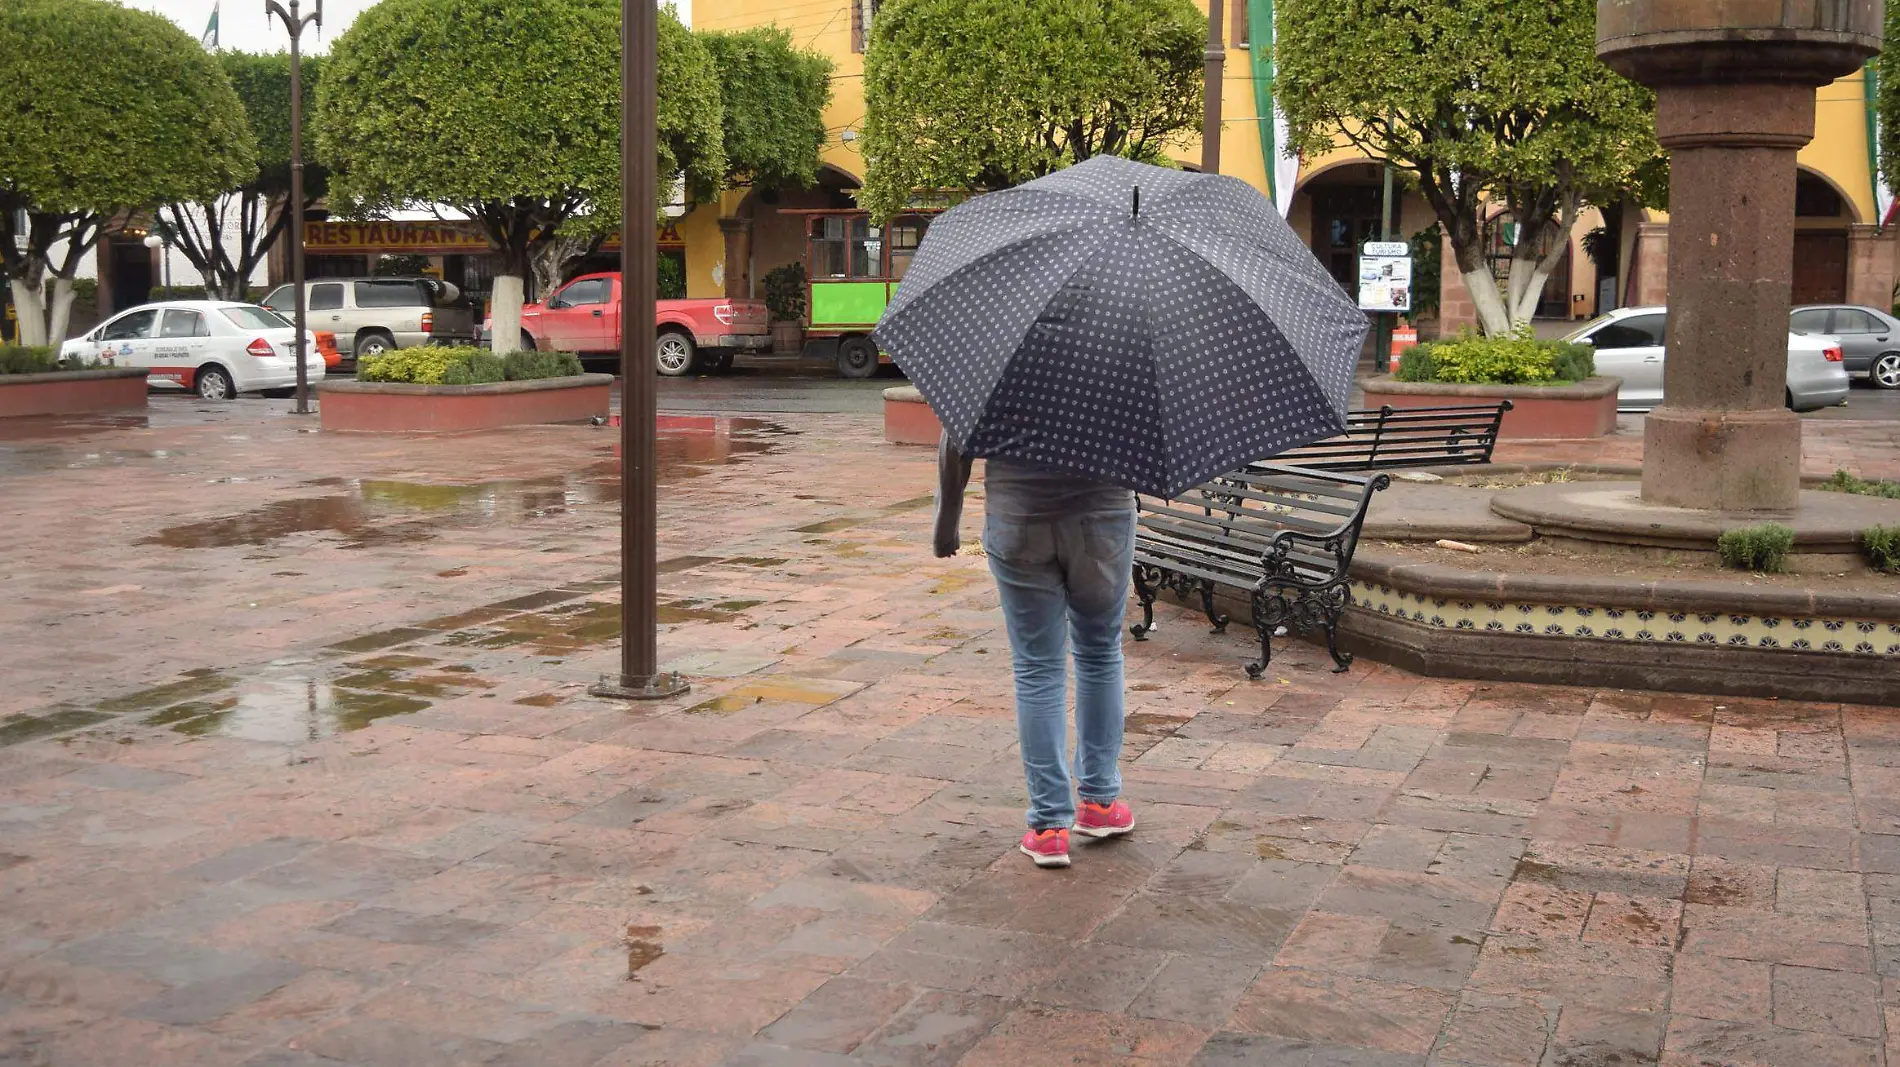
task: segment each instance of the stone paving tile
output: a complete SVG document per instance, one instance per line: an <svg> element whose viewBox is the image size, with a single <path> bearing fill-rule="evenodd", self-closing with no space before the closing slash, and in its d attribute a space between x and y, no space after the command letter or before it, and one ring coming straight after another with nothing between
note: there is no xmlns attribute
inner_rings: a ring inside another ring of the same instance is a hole
<svg viewBox="0 0 1900 1067"><path fill-rule="evenodd" d="M1071 871L1038 873L1012 852L1024 803L997 602L980 560L927 558L929 453L882 445L872 419L670 420L661 443L662 656L696 674L687 698L631 708L588 697L585 685L617 664L613 438L585 427L426 437L323 436L319 450L270 402L213 408L161 401L142 425L0 446L0 491L22 511L20 558L61 558L63 567L9 575L0 640L27 667L0 695L0 715L23 715L0 742L0 1062L276 1065L482 1063L586 1067L1069 1063L1454 1067L1882 1063L1900 1022L1900 724L1891 710L1423 679L1364 660L1335 677L1318 649L1292 643L1260 684L1241 676L1245 633L1214 636L1169 602L1153 640L1130 646L1126 787L1143 820L1132 839L1078 847ZM1814 423L1820 451L1876 442L1900 474L1897 442L1844 423ZM250 481L226 481L225 436L244 436Z"/></svg>

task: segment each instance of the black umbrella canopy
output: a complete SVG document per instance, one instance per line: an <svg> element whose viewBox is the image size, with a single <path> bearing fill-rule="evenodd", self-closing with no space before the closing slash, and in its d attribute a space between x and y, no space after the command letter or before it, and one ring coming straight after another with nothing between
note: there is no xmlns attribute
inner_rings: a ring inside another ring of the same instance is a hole
<svg viewBox="0 0 1900 1067"><path fill-rule="evenodd" d="M936 219L873 335L922 392L962 451L971 456L1014 458L1170 498L1217 474L1294 446L1340 433L1367 320L1264 198L1239 180L1098 157L1023 185L973 198Z"/></svg>

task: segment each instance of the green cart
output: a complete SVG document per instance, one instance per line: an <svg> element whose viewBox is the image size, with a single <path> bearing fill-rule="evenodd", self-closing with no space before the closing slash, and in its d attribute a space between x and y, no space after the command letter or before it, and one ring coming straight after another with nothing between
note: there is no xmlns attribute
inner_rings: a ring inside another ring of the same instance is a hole
<svg viewBox="0 0 1900 1067"><path fill-rule="evenodd" d="M814 348L834 358L841 377L866 379L891 360L879 351L869 336L904 275L936 209L898 215L889 225L879 226L862 210L809 210L798 213L807 215L805 264L808 281L808 353Z"/></svg>

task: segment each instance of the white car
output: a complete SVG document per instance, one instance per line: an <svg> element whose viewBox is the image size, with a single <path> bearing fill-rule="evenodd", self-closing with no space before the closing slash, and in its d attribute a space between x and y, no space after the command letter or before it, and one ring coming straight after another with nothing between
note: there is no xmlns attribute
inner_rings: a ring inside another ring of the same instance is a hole
<svg viewBox="0 0 1900 1067"><path fill-rule="evenodd" d="M1663 403L1666 312L1664 307L1637 307L1614 310L1586 324L1563 339L1593 345L1597 374L1621 377L1618 399L1619 410L1644 411ZM1789 333L1786 391L1786 405L1796 411L1810 411L1839 404L1848 396L1849 382L1842 346L1834 337Z"/></svg>
<svg viewBox="0 0 1900 1067"><path fill-rule="evenodd" d="M239 394L294 387L297 373L293 344L296 328L268 308L238 302L205 300L154 303L127 310L62 346L61 357L100 361L113 366L149 368L148 385L188 389L208 400L230 400ZM306 336L306 381L322 381L326 370L324 358Z"/></svg>

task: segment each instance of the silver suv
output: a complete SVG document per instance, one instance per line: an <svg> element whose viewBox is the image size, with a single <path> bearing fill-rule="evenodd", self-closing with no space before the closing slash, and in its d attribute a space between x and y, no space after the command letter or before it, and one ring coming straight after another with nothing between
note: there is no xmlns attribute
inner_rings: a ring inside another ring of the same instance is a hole
<svg viewBox="0 0 1900 1067"><path fill-rule="evenodd" d="M372 277L305 281L309 330L333 332L340 355L352 362L358 357L379 355L392 349L432 344L473 344L476 336L474 314L454 285L428 277ZM289 320L294 313L294 291L289 284L274 289L262 302Z"/></svg>

